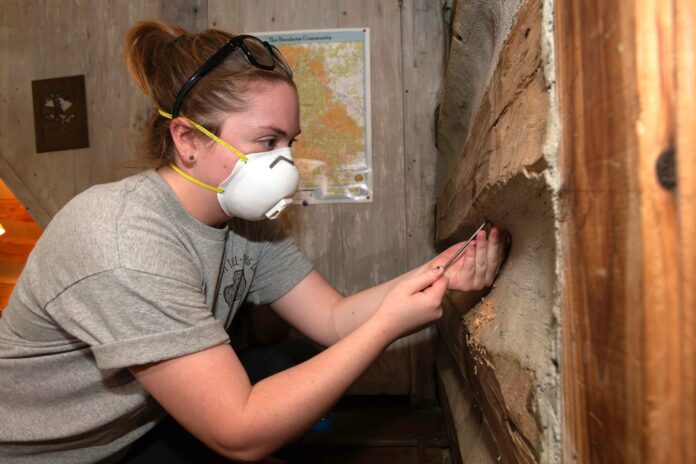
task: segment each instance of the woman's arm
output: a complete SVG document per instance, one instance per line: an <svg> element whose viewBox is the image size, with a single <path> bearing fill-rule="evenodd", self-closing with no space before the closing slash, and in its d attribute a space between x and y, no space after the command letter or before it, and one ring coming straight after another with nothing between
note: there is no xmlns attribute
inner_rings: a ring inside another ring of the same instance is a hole
<svg viewBox="0 0 696 464"><path fill-rule="evenodd" d="M400 336L439 318L442 314L440 303L448 284L441 272L430 271L421 273L403 281L386 296L376 312L362 325L340 341L308 361L265 379L251 387L244 369L232 349L227 345L221 345L193 354L131 369L136 378L171 415L190 432L215 451L233 459L248 461L258 460L311 427L348 388L388 344Z"/></svg>
<svg viewBox="0 0 696 464"><path fill-rule="evenodd" d="M357 328L371 316L382 301L385 295L400 282L427 269L442 265L458 250L460 244L456 244L429 262L392 280L346 297L341 296L316 270L312 272L289 292L271 305L273 309L291 325L311 339L324 346L330 346ZM494 227L487 239L485 231L481 231L467 249L466 253L455 261L445 274L449 282L449 289L461 291L479 290L491 285L499 269L503 254L503 246L500 230Z"/></svg>

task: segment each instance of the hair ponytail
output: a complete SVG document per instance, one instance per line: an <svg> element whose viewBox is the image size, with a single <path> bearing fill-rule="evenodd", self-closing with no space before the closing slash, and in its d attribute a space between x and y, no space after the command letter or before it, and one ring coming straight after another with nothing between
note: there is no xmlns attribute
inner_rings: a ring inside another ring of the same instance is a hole
<svg viewBox="0 0 696 464"><path fill-rule="evenodd" d="M144 94L154 100L155 104L160 104L156 98L155 87L152 81L153 77L157 76L157 72L162 63L158 63L165 54L163 50L179 37L186 34L185 30L177 26L157 21L142 21L133 26L128 33L125 40L125 61L131 78Z"/></svg>

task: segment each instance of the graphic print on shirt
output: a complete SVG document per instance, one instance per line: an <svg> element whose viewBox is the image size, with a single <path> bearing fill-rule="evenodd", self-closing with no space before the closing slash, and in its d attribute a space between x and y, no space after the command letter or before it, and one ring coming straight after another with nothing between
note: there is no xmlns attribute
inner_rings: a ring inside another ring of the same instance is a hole
<svg viewBox="0 0 696 464"><path fill-rule="evenodd" d="M244 269L236 269L233 273L232 283L224 288L223 294L226 302L230 307L232 309L237 301L241 299L247 286L246 278L244 274ZM241 292L239 291L241 287Z"/></svg>
<svg viewBox="0 0 696 464"><path fill-rule="evenodd" d="M226 276L223 281L226 284L222 291L225 302L228 306L225 319L225 326L227 328L236 311L241 305L247 294L250 284L250 279L252 279L257 266L255 259L245 254L243 257L235 256L225 260L223 272Z"/></svg>

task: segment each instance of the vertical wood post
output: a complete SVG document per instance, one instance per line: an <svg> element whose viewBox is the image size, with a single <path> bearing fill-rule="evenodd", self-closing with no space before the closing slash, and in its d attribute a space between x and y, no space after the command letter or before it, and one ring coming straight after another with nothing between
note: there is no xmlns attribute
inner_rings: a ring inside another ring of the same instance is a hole
<svg viewBox="0 0 696 464"><path fill-rule="evenodd" d="M621 463L694 463L694 384L695 362L694 246L690 243L695 237L693 196L694 162L694 80L693 2L642 0L592 0L580 2L560 0L555 5L559 101L563 128L560 162L563 184L564 303L563 312L564 462ZM658 158L671 154L676 158L677 186L662 182L657 171Z"/></svg>
<svg viewBox="0 0 696 464"><path fill-rule="evenodd" d="M676 0L674 11L675 76L676 134L675 138L677 173L677 225L679 268L680 323L677 336L681 341L679 353L681 360L681 371L678 380L681 385L675 419L681 424L681 441L682 462L687 463L696 462L696 5L693 0Z"/></svg>

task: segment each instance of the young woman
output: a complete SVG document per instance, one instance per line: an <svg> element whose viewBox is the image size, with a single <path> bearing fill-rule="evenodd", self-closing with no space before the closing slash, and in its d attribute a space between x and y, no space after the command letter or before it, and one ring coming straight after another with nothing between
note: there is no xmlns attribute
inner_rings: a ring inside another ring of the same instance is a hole
<svg viewBox="0 0 696 464"><path fill-rule="evenodd" d="M480 233L468 251L443 274L442 266L454 252L455 247L422 266L391 281L347 297L338 294L314 269L277 222L261 220L278 214L297 187L298 179L290 148L300 129L298 97L289 67L277 49L251 36L235 36L214 29L194 34L158 21L135 24L126 38L126 63L134 81L160 111L151 128L149 151L163 161L162 167L110 184L96 186L75 197L54 218L35 247L0 322L0 462L117 462L134 442L168 414L212 450L231 459L254 461L308 430L391 342L440 318L442 297L447 289L466 291L490 286L503 256L499 229ZM227 328L242 301L265 304L314 341L329 347L309 360L252 385L229 343Z"/></svg>

